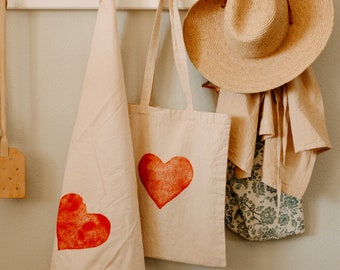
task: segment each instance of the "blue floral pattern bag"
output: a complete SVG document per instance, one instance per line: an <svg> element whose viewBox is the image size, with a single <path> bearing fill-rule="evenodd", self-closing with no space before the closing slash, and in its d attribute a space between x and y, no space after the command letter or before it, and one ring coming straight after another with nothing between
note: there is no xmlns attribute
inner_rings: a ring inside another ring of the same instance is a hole
<svg viewBox="0 0 340 270"><path fill-rule="evenodd" d="M240 179L236 177L234 165L229 160L227 174L226 199L225 214L225 222L227 227L244 238L255 241L260 241L278 239L293 235L304 233L304 221L302 201L292 196L282 193L280 197L280 207L278 207L277 198L277 190L271 187L266 185L261 181L264 143L258 138L256 145L254 161L251 177Z"/></svg>

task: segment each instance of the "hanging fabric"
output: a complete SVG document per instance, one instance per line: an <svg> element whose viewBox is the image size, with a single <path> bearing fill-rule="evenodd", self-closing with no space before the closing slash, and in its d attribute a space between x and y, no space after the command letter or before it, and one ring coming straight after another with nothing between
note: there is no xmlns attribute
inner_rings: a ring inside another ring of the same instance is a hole
<svg viewBox="0 0 340 270"><path fill-rule="evenodd" d="M273 101L274 95L280 90L267 91L263 93L247 94L235 93L224 90L220 91L216 111L226 113L232 116L230 143L234 152L235 157L239 157L238 161L246 160L252 166L249 175L240 175L239 162L235 164L233 160L229 159L227 173L225 219L226 226L234 232L248 240L259 241L278 239L293 235L299 234L304 232L304 219L302 201L264 184L262 180L263 170L263 158L266 139L275 136L281 137L279 129L275 128L279 125L275 120L278 116L275 109L276 107ZM272 167L276 167L276 163L277 157L272 157ZM277 174L272 181L280 179ZM248 155L252 156L251 161ZM272 145L276 150L276 145Z"/></svg>
<svg viewBox="0 0 340 270"><path fill-rule="evenodd" d="M280 109L278 112L281 120L282 132L282 136L266 136L265 142L263 165L263 174L262 181L267 185L281 190L287 194L294 196L298 198L302 198L307 188L310 181L316 160L318 154L331 149L331 143L328 135L321 91L319 84L311 66L293 80L287 83L281 92L276 94L276 98L281 104ZM278 152L282 152L282 159L281 164L273 164L273 160L277 160L277 156L281 154ZM280 182L279 184L276 177L280 171ZM260 133L269 133L267 130ZM265 113L263 118L268 117ZM280 170L280 166L284 168ZM276 147L281 144L281 147Z"/></svg>
<svg viewBox="0 0 340 270"><path fill-rule="evenodd" d="M136 178L135 174L133 153L120 49L118 38L115 0L102 0L99 7L97 17L89 59L76 120L69 148L56 226L56 239L52 257L51 270L116 270L120 269L139 270L145 269L138 204Z"/></svg>
<svg viewBox="0 0 340 270"><path fill-rule="evenodd" d="M331 147L326 127L321 92L311 66L301 74L293 80L278 88L261 93L260 102L256 106L250 101L257 97L258 93L252 94L233 93L225 90L220 92L216 111L230 114L232 118L230 144L243 146L247 144L238 144L234 141L243 138L254 139L254 134L257 134L255 153L253 158L251 175L242 177L238 175L238 165L229 160L227 179L226 206L226 225L233 231L250 240L268 240L282 238L304 232L304 219L302 203L302 197L310 181L317 154L327 150ZM256 125L247 125L249 129L242 129L245 134L237 136L237 133L241 131L238 127L255 120ZM250 151L248 147L240 147L234 151L241 157ZM243 112L258 110L258 118Z"/></svg>
<svg viewBox="0 0 340 270"><path fill-rule="evenodd" d="M186 110L179 110L149 106L156 61L163 1L161 0L157 11L148 55L140 104L130 104L130 119L138 178L138 183L144 250L147 257L192 264L220 267L224 267L226 263L224 213L225 195L225 181L230 125L230 119L229 115L195 111L193 107L185 49L181 30L180 19L175 0L170 0L169 5L173 48L175 63L186 99Z"/></svg>

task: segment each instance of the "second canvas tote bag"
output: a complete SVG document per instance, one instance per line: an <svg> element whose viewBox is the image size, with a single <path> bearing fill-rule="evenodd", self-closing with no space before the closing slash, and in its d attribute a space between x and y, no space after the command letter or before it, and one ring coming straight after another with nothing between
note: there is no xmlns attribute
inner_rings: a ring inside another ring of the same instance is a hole
<svg viewBox="0 0 340 270"><path fill-rule="evenodd" d="M140 104L130 104L129 109L136 166L143 241L145 256L154 258L199 265L222 267L226 266L224 213L225 197L225 181L230 124L230 116L222 114L194 111L193 107L185 52L178 9L174 0L170 0L170 16L175 63L186 98L187 106L185 110L179 110L149 106L159 40L160 22L164 0L160 0L156 16L148 56Z"/></svg>

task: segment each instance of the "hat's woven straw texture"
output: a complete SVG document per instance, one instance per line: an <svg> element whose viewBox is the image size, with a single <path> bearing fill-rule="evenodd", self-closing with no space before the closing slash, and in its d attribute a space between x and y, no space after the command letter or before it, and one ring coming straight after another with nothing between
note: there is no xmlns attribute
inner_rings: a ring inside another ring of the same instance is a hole
<svg viewBox="0 0 340 270"><path fill-rule="evenodd" d="M190 8L183 24L183 33L187 51L190 59L199 72L208 80L221 88L236 92L247 93L252 93L270 90L280 86L293 79L303 72L319 55L325 47L333 28L334 13L332 0L289 0L286 12L292 22L287 24L283 39L277 42L278 48L268 54L263 56L261 52L257 52L253 55L247 55L246 44L236 43L232 33L228 33L228 28L236 31L237 19L243 16L242 11L228 10L237 8L235 2L240 0L228 0L227 5L233 6L222 8L224 0L200 0ZM271 33L264 37L268 41L275 41L275 27L280 28L277 32L283 31L279 24L272 23L271 28ZM260 14L253 14L257 11L247 12L248 20L253 19ZM250 34L248 40L254 40ZM284 15L281 19L284 24ZM271 50L265 48L264 51ZM241 0L247 2L249 0ZM233 15L234 17L227 17Z"/></svg>

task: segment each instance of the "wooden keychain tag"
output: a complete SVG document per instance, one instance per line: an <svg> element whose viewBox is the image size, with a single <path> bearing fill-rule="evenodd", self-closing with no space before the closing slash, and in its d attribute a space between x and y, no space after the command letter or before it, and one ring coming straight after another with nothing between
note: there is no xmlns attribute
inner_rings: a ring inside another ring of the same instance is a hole
<svg viewBox="0 0 340 270"><path fill-rule="evenodd" d="M0 0L0 122L1 129L0 150L0 198L21 198L25 197L25 157L17 148L8 148L8 142L6 128L6 94L5 90L6 70L6 60L5 62L6 52L5 48L6 40L6 0Z"/></svg>
<svg viewBox="0 0 340 270"><path fill-rule="evenodd" d="M8 156L0 156L0 198L25 198L25 157L18 149L14 148L8 148Z"/></svg>

